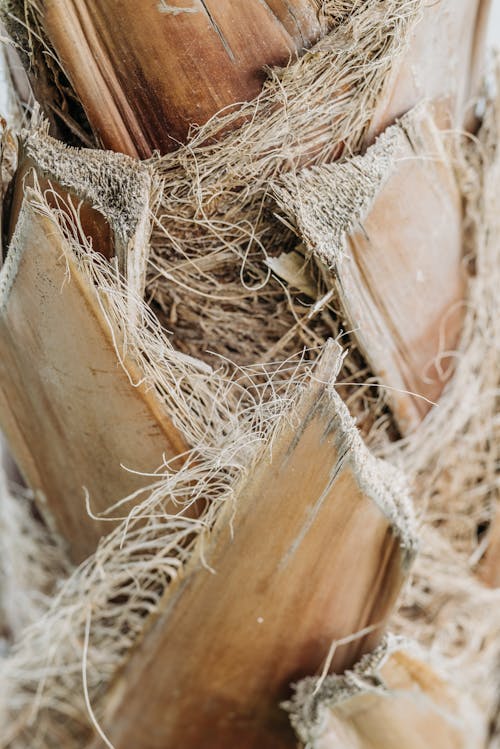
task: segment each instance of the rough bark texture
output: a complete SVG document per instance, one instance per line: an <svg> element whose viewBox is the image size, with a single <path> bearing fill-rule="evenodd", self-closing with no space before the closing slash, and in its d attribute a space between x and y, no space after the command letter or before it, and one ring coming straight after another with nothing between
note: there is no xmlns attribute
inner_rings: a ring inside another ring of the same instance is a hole
<svg viewBox="0 0 500 749"><path fill-rule="evenodd" d="M363 445L346 410L333 388L320 382L338 367L336 347L332 347L297 407L290 423L284 425L270 452L263 454L237 492L234 519L229 522L234 509L229 505L210 537L202 538L197 560L167 593L160 610L112 690L103 727L116 749L139 745L143 749L171 747L218 749L279 749L293 746L293 738L279 702L287 696L290 681L318 670L332 642L358 631L361 637L337 650L331 668L341 672L378 643L415 551L406 495L389 466L375 460ZM173 709L165 710L165 695L176 701Z"/></svg>
<svg viewBox="0 0 500 749"><path fill-rule="evenodd" d="M106 512L113 503L151 483L151 476L166 460L185 450L185 444L153 392L140 385L140 375L131 362L118 360L110 327L105 319L96 294L78 269L78 262L58 228L46 217L38 215L28 194L21 212L6 264L2 268L0 294L0 366L3 424L13 453L29 485L36 493L39 507L62 536L73 559L80 562L95 550L99 538L109 532L111 523L90 516L86 506L86 492L93 515Z"/></svg>
<svg viewBox="0 0 500 749"><path fill-rule="evenodd" d="M16 40L52 129L36 114L27 131L3 136L1 169L5 239L0 276L0 418L39 507L52 509L52 521L42 524L31 494L0 482L0 560L18 559L16 576L0 571L0 627L7 655L0 660L0 746L10 749L110 749L291 749L297 742L279 702L286 699L293 726L306 748L469 749L485 743L497 712L500 627L495 527L485 539L497 484L494 466L498 419L490 419L498 389L498 286L499 102L490 88L477 109L488 0L220 0L103 0L0 0L0 12ZM427 648L422 658L394 652L384 660L377 646L388 621ZM419 512L421 545L408 586L403 586L415 549L406 478ZM106 512L113 503L121 522L103 523L88 517L82 487L89 491L92 511ZM16 621L17 599L1 602L34 569ZM74 570L61 547L61 530L74 560L87 559ZM471 692L475 709L457 697L456 691ZM425 662L427 658L448 673L442 680ZM101 151L68 146L74 143L105 146ZM341 357L332 337L347 347Z"/></svg>
<svg viewBox="0 0 500 749"><path fill-rule="evenodd" d="M463 209L453 150L448 147L435 123L436 111L422 107L402 118L399 124L388 129L366 153L342 164L317 167L289 177L285 176L277 189L279 201L312 252L330 269L344 313L374 371L389 389L388 397L401 434L407 434L415 429L441 395L452 372L465 314L466 276L464 264Z"/></svg>
<svg viewBox="0 0 500 749"><path fill-rule="evenodd" d="M323 27L318 20L316 0L302 0L263 2L259 0L199 0L179 6L163 2L116 2L112 0L97 4L83 0L47 0L44 4L44 27L85 109L90 122L105 147L144 158L157 148L161 153L174 150L185 141L191 127L205 124L209 118L224 108L255 97L259 93L265 76L263 67L284 65L320 36Z"/></svg>
<svg viewBox="0 0 500 749"><path fill-rule="evenodd" d="M474 710L468 695L461 695L423 660L412 643L390 637L372 654L362 659L353 670L340 677L312 678L301 684L295 698L301 704L296 714L294 702L286 704L292 711L292 720L301 735L313 749L402 749L479 749L484 746L484 736L478 723L474 726Z"/></svg>

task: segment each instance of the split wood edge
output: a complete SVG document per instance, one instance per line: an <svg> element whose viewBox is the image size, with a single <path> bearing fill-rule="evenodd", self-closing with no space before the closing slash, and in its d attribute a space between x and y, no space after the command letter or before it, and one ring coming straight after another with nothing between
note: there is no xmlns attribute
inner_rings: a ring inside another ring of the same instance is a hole
<svg viewBox="0 0 500 749"><path fill-rule="evenodd" d="M294 698L285 705L300 738L312 749L440 749L483 749L485 738L478 727L477 715L468 695L461 695L426 663L415 644L390 635L373 653L366 656L349 672L342 676L331 676L321 681L316 678L308 678L296 685Z"/></svg>
<svg viewBox="0 0 500 749"><path fill-rule="evenodd" d="M13 181L10 209L10 236L14 230L26 187L33 186L33 172L49 203L65 204L69 198L75 207L79 207L79 217L84 232L88 234L94 249L109 259L116 258L117 271L126 279L132 315L135 301L144 297L147 258L149 252L150 218L158 187L149 167L124 155L92 149L79 149L67 146L47 135L42 128L34 128L19 138L18 154L18 169Z"/></svg>
<svg viewBox="0 0 500 749"><path fill-rule="evenodd" d="M325 165L280 178L275 190L279 206L296 224L308 250L330 269L332 285L337 291L346 321L382 386L387 386L386 395L401 433L407 434L416 428L440 396L452 372L453 356L459 341L465 310L466 281L462 253L462 200L453 165L431 111L419 106L384 132L363 156L356 156L341 164Z"/></svg>
<svg viewBox="0 0 500 749"><path fill-rule="evenodd" d="M72 560L79 561L95 551L99 538L111 530L113 523L89 517L85 499L87 490L93 514L104 513L113 503L150 484L152 474L168 460L185 451L186 446L154 392L141 384L137 366L126 358L120 363L113 338L116 334L104 316L96 292L81 273L71 247L54 221L37 211L32 193L28 188L6 260L0 272L0 421L22 473L35 493L39 507L66 541Z"/></svg>
<svg viewBox="0 0 500 749"><path fill-rule="evenodd" d="M183 576L169 587L158 615L151 616L142 640L135 648L105 701L102 728L115 748L156 749L177 746L210 749L259 747L266 749L295 746L291 729L279 705L291 681L320 669L333 641L368 628L368 632L337 650L331 667L341 672L378 643L416 551L412 512L402 478L387 464L377 461L363 444L348 412L331 383L331 371L338 371L338 346L331 344L295 410L285 418L279 435L260 457L237 490L235 500L223 509L212 532L206 532ZM92 749L102 745L98 739Z"/></svg>

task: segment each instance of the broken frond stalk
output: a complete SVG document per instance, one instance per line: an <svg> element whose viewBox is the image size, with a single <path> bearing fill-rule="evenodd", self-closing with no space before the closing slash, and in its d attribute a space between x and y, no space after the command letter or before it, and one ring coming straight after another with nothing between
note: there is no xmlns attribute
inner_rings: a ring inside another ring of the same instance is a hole
<svg viewBox="0 0 500 749"><path fill-rule="evenodd" d="M327 347L321 363L293 413L289 413L271 447L266 449L238 488L235 500L218 519L213 531L204 535L185 573L169 588L157 615L109 693L103 726L115 748L162 749L166 746L214 749L259 747L267 749L290 746L290 728L278 706L291 680L319 669L333 641L360 631L348 644L338 648L330 665L340 672L377 644L408 570L414 551L411 509L395 471L370 455L330 380L339 365L337 346ZM165 695L176 695L175 710L165 710Z"/></svg>

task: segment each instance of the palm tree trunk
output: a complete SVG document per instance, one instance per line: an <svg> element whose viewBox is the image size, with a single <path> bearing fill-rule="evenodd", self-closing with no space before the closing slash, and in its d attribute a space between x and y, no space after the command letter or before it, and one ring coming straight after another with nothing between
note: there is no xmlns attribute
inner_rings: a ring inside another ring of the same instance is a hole
<svg viewBox="0 0 500 749"><path fill-rule="evenodd" d="M500 631L498 612L497 529L487 534L493 513L498 418L491 418L498 386L497 250L500 234L494 203L500 181L496 95L483 82L489 0L387 0L146 0L2 0L0 12L26 69L26 79L41 109L15 137L6 124L2 145L3 249L0 273L0 423L29 493L15 539L37 538L32 564L47 568L42 584L27 585L27 600L43 597L44 616L13 632L0 672L6 686L0 697L0 747L119 749L293 749L432 747L485 748L498 703L494 661L500 662ZM386 633L395 629L420 643L416 646ZM23 92L18 109L31 106ZM478 693L464 694L469 679Z"/></svg>

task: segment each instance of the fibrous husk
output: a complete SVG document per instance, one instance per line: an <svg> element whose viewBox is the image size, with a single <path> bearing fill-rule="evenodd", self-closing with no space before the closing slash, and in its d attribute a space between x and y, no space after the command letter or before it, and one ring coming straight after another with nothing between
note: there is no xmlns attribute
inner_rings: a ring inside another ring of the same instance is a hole
<svg viewBox="0 0 500 749"><path fill-rule="evenodd" d="M107 684L160 601L164 589L190 557L201 535L211 528L222 507L232 503L237 481L250 470L256 450L271 439L275 428L300 394L307 372L299 359L277 366L274 372L261 368L241 372L234 379L174 350L154 317L140 302L140 336L137 323L127 326L129 290L106 259L79 244L73 233L65 236L76 255L80 272L97 286L108 321L121 335L115 340L125 342L127 354L141 368L143 385L155 388L188 444L194 445L178 471L166 465L153 476L139 506L134 495L123 498L114 508L115 517L124 518L116 530L103 539L95 554L69 577L55 594L44 617L35 622L2 665L0 707L3 743L7 746L52 746L56 736L66 746L81 746L82 731L88 730L88 699L94 700ZM62 231L67 227L67 214L60 215L39 196L38 209ZM205 509L199 518L192 517L188 511L200 499ZM168 512L173 500L183 512L176 516ZM85 693L82 689L82 666L85 670ZM124 349L117 348L118 357L124 356ZM45 552L42 544L38 551L43 559Z"/></svg>
<svg viewBox="0 0 500 749"><path fill-rule="evenodd" d="M44 616L23 633L2 666L1 724L6 726L3 744L14 749L81 746L82 726L88 725L88 713L100 715L102 694L142 632L147 615L156 610L164 590L191 555L197 538L216 521L220 507L232 500L236 482L249 471L258 448L272 442L275 427L303 389L307 368L293 360L270 370L262 365L248 369L242 365L269 357L283 360L303 343L321 348L327 335L339 333L342 321L318 269L309 270L318 287L317 299L304 315L297 300L289 306L289 289L270 279L264 259L298 247L293 229L279 229L267 184L277 171L330 160L343 141L346 155L362 146L389 71L422 10L423 2L392 1L384 4L354 3L352 15L300 62L270 80L258 102L244 106L250 121L218 143L206 145L207 137L224 126L225 119L210 124L183 149L152 164L163 180L163 200L155 218L147 297L174 334L170 338L151 311L140 305L139 325L128 328L127 287L103 258L75 246L83 267L106 299L112 324L126 333L129 354L136 357L147 381L159 391L193 449L181 471L159 476L137 513L104 540L94 556L66 580ZM424 549L394 625L432 647L463 686L471 678L485 723L493 711L497 646L495 609L498 593L485 590L472 568L482 548L476 528L492 516L494 434L489 416L498 387L495 360L499 332L493 293L499 284L494 204L497 186L495 105L490 102L481 140L470 145L461 180L461 193L467 201L467 248L476 264L455 372L439 405L407 441L388 446L382 422L374 420L368 437L411 477L422 520ZM202 518L183 520L164 514L165 501L173 496L181 504L204 498L208 507ZM218 357L203 353L208 349L239 361L240 368L220 367ZM361 401L374 383L365 369L356 397ZM321 92L342 91L333 101ZM358 413L371 410L366 398ZM349 371L358 375L360 357ZM480 193L488 187L486 203Z"/></svg>
<svg viewBox="0 0 500 749"><path fill-rule="evenodd" d="M279 203L305 244L305 257L312 255L325 265L342 308L357 341L371 368L388 389L388 399L401 433L406 434L417 426L439 397L452 371L455 352L461 333L466 301L466 270L464 266L462 198L456 164L457 138L451 138L448 144L435 124L435 110L420 106L404 116L398 124L387 129L366 153L339 164L323 165L281 177L274 188Z"/></svg>
<svg viewBox="0 0 500 749"><path fill-rule="evenodd" d="M500 627L500 591L484 585L479 567L491 537L487 529L498 511L500 440L498 413L500 332L498 309L498 281L500 249L500 227L497 203L500 186L498 76L485 112L478 140L465 149L461 165L463 190L466 200L465 235L469 239L465 249L473 271L469 284L467 308L461 342L455 354L454 373L445 390L437 408L432 409L422 426L415 434L396 448L399 454L396 459L411 479L422 525L422 548L414 570L413 585L407 589L392 627L415 638L439 658L445 659L447 671L458 689L472 693L486 715L496 714L499 699Z"/></svg>
<svg viewBox="0 0 500 749"><path fill-rule="evenodd" d="M0 396L2 424L19 467L37 499L39 512L46 514L63 539L73 560L81 561L95 550L99 538L110 530L107 510L125 496L137 492L137 498L161 464L167 465L188 448L154 390L141 382L142 374L126 354L126 341L117 340L118 331L110 326L95 287L81 272L78 259L61 230L40 206L38 193L26 187L23 201L7 257L0 273ZM118 359L115 347L124 352Z"/></svg>
<svg viewBox="0 0 500 749"><path fill-rule="evenodd" d="M417 512L421 522L420 535L421 549L414 567L411 585L406 588L392 622L392 629L418 641L435 667L443 673L458 693L471 695L477 711L464 739L476 728L483 731L488 745L495 746L498 739L498 721L500 646L500 591L485 584L481 561L496 533L487 529L498 511L499 491L498 472L499 450L498 412L500 331L498 312L500 229L496 202L499 190L500 170L498 151L499 124L498 83L495 83L477 140L466 145L456 155L455 163L465 201L464 250L472 271L468 286L467 306L461 340L455 352L454 372L439 402L413 434L387 448L385 454L402 467L411 480ZM300 709L306 708L299 696Z"/></svg>
<svg viewBox="0 0 500 749"><path fill-rule="evenodd" d="M40 521L32 509L33 498L32 492L21 485L4 440L0 444L0 546L0 651L5 655L12 641L23 629L41 616L50 604L50 599L54 586L54 581L70 573L71 569L56 538Z"/></svg>
<svg viewBox="0 0 500 749"><path fill-rule="evenodd" d="M227 505L211 532L203 535L187 568L167 592L152 622L102 702L104 709L102 727L115 749L136 745L147 747L175 746L212 748L289 747L293 738L278 707L292 674L307 673L319 667L330 642L350 638L332 657L331 668L342 671L379 642L400 588L407 577L416 546L411 506L400 476L386 463L376 460L361 440L344 404L334 390L334 375L340 364L340 346L326 345L312 378L268 447L259 453L249 472L236 489L234 508ZM176 708L165 714L164 695L177 693ZM147 734L149 725L155 725L154 737ZM203 662L203 679L197 678Z"/></svg>

